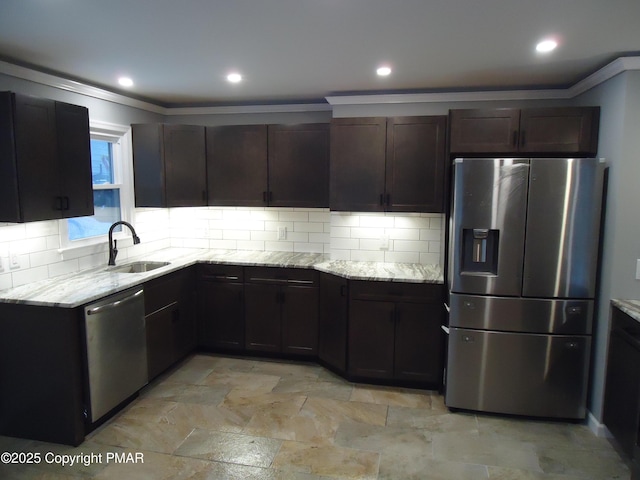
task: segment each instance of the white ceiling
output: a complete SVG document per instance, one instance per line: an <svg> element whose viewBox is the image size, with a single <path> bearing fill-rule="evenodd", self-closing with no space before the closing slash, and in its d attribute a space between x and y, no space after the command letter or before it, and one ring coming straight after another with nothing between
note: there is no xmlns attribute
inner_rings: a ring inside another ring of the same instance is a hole
<svg viewBox="0 0 640 480"><path fill-rule="evenodd" d="M166 106L319 101L328 95L359 93L445 91L528 88L567 88L621 55L640 52L640 0L181 0L0 0L0 58ZM535 42L550 34L559 39L559 48L551 54L541 55L534 51ZM391 76L382 79L375 75L376 66L385 62L394 68ZM116 84L117 77L124 74L132 77L136 85L127 91ZM244 74L244 82L233 86L224 79L232 69Z"/></svg>

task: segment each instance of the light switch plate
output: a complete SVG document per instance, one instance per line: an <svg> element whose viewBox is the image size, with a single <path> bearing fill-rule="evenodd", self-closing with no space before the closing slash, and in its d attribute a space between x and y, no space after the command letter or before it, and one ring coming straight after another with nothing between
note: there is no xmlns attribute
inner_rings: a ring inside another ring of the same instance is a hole
<svg viewBox="0 0 640 480"><path fill-rule="evenodd" d="M277 230L277 234L278 240L285 240L287 236L287 228L284 226L279 226Z"/></svg>

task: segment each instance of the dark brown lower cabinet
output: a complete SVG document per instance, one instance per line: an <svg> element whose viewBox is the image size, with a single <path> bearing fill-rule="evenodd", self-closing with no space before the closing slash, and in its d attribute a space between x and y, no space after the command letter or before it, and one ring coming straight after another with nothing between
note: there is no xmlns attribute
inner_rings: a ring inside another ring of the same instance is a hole
<svg viewBox="0 0 640 480"><path fill-rule="evenodd" d="M319 337L318 356L322 363L341 373L346 373L347 336L348 320L348 280L330 274L320 273L319 278L320 285L319 290L320 299L319 304L319 324L318 333Z"/></svg>
<svg viewBox="0 0 640 480"><path fill-rule="evenodd" d="M9 304L0 304L0 435L11 436L72 445L79 445L85 437L84 394L86 360L83 355L81 340L84 334L82 328L84 312L82 308L64 308Z"/></svg>
<svg viewBox="0 0 640 480"><path fill-rule="evenodd" d="M306 356L317 356L318 306L318 287L317 272L312 270L264 267L246 267L245 272L245 346L247 350L274 353L283 353Z"/></svg>
<svg viewBox="0 0 640 480"><path fill-rule="evenodd" d="M384 282L353 281L350 286L348 349L348 373L355 378L389 380L441 386L443 371L444 339L441 329L443 317L442 286L429 284L404 284Z"/></svg>
<svg viewBox="0 0 640 480"><path fill-rule="evenodd" d="M145 317L147 337L147 352L149 380L154 378L193 350L196 345L196 316L197 294L194 268L188 268L178 272L170 274L145 284Z"/></svg>
<svg viewBox="0 0 640 480"><path fill-rule="evenodd" d="M631 458L638 462L640 458L634 458L634 451L638 450L640 435L640 324L620 310L614 307L612 311L612 323L609 344L603 421L623 451Z"/></svg>
<svg viewBox="0 0 640 480"><path fill-rule="evenodd" d="M244 350L244 336L245 332L244 315L244 295L243 270L242 266L200 264L198 268L198 283L199 305L198 320L199 324L198 335L198 343L201 347L218 350L239 351Z"/></svg>

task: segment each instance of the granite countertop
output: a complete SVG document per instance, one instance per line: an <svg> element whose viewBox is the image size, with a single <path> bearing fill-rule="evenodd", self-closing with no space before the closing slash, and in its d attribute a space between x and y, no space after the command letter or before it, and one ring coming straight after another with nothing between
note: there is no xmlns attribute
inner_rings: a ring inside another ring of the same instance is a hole
<svg viewBox="0 0 640 480"><path fill-rule="evenodd" d="M247 266L269 266L287 268L308 268L354 280L370 280L421 283L443 283L442 268L438 265L429 265L390 263L343 261L330 261L324 254L308 253L220 250L168 248L136 258L123 259L118 265L140 260L170 262L170 264L149 272L137 273L114 272L112 267L102 266L80 272L43 280L0 292L0 303L10 303L71 308L77 307L197 263L232 264Z"/></svg>
<svg viewBox="0 0 640 480"><path fill-rule="evenodd" d="M625 313L630 316L636 321L640 322L640 300L632 300L612 299L611 301L612 305L618 308Z"/></svg>

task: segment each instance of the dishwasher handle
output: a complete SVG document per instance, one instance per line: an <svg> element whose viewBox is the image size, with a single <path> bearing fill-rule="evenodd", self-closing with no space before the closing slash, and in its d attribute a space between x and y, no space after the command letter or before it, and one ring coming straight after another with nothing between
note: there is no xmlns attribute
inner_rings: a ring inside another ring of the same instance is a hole
<svg viewBox="0 0 640 480"><path fill-rule="evenodd" d="M144 290L142 288L136 292L126 297L107 304L98 306L90 309L86 311L86 314L89 315L95 314L115 308L116 308L133 300L143 294Z"/></svg>

